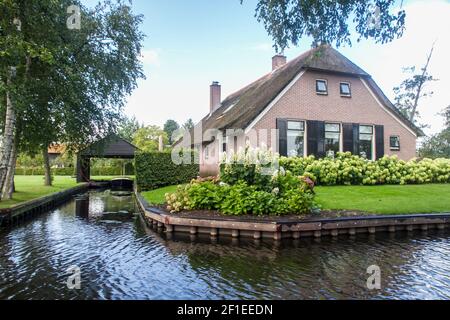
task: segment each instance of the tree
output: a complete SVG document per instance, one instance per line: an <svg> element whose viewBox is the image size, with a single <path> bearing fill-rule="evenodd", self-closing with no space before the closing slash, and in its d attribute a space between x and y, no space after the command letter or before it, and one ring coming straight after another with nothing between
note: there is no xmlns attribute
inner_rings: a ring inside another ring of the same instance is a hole
<svg viewBox="0 0 450 320"><path fill-rule="evenodd" d="M11 108L18 121L5 120L4 148L0 151L0 185L4 185L4 165L12 154L12 143L17 136L20 151L31 153L41 152L45 154L49 145L55 142L64 143L69 151L73 151L116 130L117 122L121 115L125 97L131 93L137 85L137 79L143 77L142 65L139 59L144 35L139 30L139 26L142 22L142 16L132 15L130 7L119 0L114 3L108 0L98 4L93 10L82 7L79 1L67 0L54 1L48 0L12 0L0 3L2 15L0 26L0 57L0 84L0 94L13 97L13 103L5 106L7 113ZM69 30L66 25L67 9L71 5L79 5L83 18L80 30ZM16 17L23 22L19 33L10 26ZM17 66L15 78L7 77L11 65ZM17 131L16 122L28 130ZM49 178L48 161L46 161L46 171Z"/></svg>
<svg viewBox="0 0 450 320"><path fill-rule="evenodd" d="M184 125L183 123L183 128L187 131L188 131L194 128L195 125L192 119L190 117L185 123Z"/></svg>
<svg viewBox="0 0 450 320"><path fill-rule="evenodd" d="M447 129L450 129L450 105L446 107L440 114L440 115L445 118L444 125Z"/></svg>
<svg viewBox="0 0 450 320"><path fill-rule="evenodd" d="M399 9L396 13L392 13L396 0L371 0L367 1L355 0L342 1L292 0L259 0L256 9L255 15L258 21L263 23L266 30L273 39L275 49L280 53L291 44L296 46L305 35L313 38L313 45L324 43L335 43L337 47L343 44L351 44L350 38L351 34L349 25L354 25L358 40L372 38L378 43L385 43L391 41L395 38L402 36L404 29L406 15L404 10Z"/></svg>
<svg viewBox="0 0 450 320"><path fill-rule="evenodd" d="M399 86L394 88L395 98L395 105L411 122L415 123L420 116L418 110L419 104L422 98L433 96L433 91L426 91L426 83L438 80L428 73L428 68L434 49L434 43L427 57L425 65L421 68L419 73L415 73L416 67L409 67L404 69L406 73L412 74L409 78L405 79Z"/></svg>
<svg viewBox="0 0 450 320"><path fill-rule="evenodd" d="M170 145L172 145L174 141L175 140L173 136L176 131L180 128L179 124L174 120L168 119L164 125L164 132L166 133L169 140L168 140Z"/></svg>
<svg viewBox="0 0 450 320"><path fill-rule="evenodd" d="M444 123L445 127L441 132L430 137L423 142L421 147L419 150L419 156L425 158L450 158L450 106L446 107L441 114L445 119Z"/></svg>
<svg viewBox="0 0 450 320"><path fill-rule="evenodd" d="M163 143L166 144L168 143L168 137L166 132L159 127L154 125L150 125L139 129L135 134L133 140L134 145L140 149L140 150L149 152L150 151L158 151L159 147L159 137L162 136L163 138Z"/></svg>
<svg viewBox="0 0 450 320"><path fill-rule="evenodd" d="M124 139L130 142L133 141L133 138L136 132L140 129L144 127L143 125L139 123L135 117L134 116L130 118L128 117L124 117L121 122L118 129L118 134Z"/></svg>

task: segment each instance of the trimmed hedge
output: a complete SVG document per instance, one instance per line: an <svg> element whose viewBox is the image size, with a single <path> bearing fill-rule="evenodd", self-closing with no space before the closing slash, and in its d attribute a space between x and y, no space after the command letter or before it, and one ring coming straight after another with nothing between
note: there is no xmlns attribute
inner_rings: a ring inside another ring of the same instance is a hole
<svg viewBox="0 0 450 320"><path fill-rule="evenodd" d="M44 175L44 169L39 167L35 168L29 167L17 167L15 171L16 176L17 175L23 175L40 176ZM53 168L51 169L52 175L57 176L73 176L75 173L75 168L71 167L67 167L65 168Z"/></svg>
<svg viewBox="0 0 450 320"><path fill-rule="evenodd" d="M191 164L185 164L177 165L172 160L171 152L141 152L136 154L135 160L136 174L136 181L140 190L151 190L166 186L187 183L193 179L197 178L199 174L199 166L198 161L194 161L196 155L192 152L191 159Z"/></svg>
<svg viewBox="0 0 450 320"><path fill-rule="evenodd" d="M97 168L91 168L91 176L118 176L122 175L122 167L99 167ZM44 175L44 169L40 167L34 167L36 168L28 167L17 167L15 173L17 175L32 175L30 176ZM67 167L65 168L51 168L52 175L57 176L71 176L75 175L75 167ZM131 165L127 165L125 169L125 175L134 175L134 170Z"/></svg>

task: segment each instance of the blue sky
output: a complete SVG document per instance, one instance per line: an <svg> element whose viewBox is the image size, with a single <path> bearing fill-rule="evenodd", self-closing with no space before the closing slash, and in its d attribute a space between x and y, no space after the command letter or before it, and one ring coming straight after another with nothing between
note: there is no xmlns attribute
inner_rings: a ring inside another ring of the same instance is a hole
<svg viewBox="0 0 450 320"><path fill-rule="evenodd" d="M147 79L139 82L139 87L128 100L125 112L129 115L135 115L141 123L162 125L169 118L182 123L188 118L198 121L209 111L209 86L212 81L219 81L222 85L222 98L258 78L271 70L271 58L275 53L272 47L272 43L263 26L254 16L257 0L245 0L242 6L239 0L133 0L133 12L145 15L143 30L147 37L144 44L143 61ZM352 47L344 47L338 48L342 53L372 75L388 96L392 98L392 88L400 83L403 78L402 68L411 65L422 65L433 42L437 40L435 52L430 68L432 74L441 80L428 87L436 92L433 98L424 101L419 108L423 116L422 121L431 125L430 133L440 130L442 121L436 114L450 103L450 45L449 41L450 19L450 1L439 0L404 1L403 6L407 14L407 28L403 37L389 44L381 45L372 41L354 42ZM285 53L289 60L310 48L311 40L305 38L298 47L288 49ZM95 1L85 0L86 5Z"/></svg>

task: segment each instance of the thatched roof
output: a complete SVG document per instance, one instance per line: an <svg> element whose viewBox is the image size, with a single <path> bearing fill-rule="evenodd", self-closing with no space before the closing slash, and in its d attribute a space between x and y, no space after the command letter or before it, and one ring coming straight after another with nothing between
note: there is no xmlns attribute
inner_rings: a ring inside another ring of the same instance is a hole
<svg viewBox="0 0 450 320"><path fill-rule="evenodd" d="M400 114L398 110L389 100L366 72L330 46L328 45L323 45L307 51L283 66L268 74L229 96L222 102L220 107L200 121L203 131L214 128L219 130L234 129L242 129L247 127L278 95L301 71L305 69L330 72L356 76L365 78L379 97L381 102L394 111L405 124L419 135L423 135L422 131Z"/></svg>

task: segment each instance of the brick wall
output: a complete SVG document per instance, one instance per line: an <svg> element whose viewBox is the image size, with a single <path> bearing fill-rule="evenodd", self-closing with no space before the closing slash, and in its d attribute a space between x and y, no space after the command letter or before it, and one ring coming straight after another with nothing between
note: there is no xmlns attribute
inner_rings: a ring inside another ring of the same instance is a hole
<svg viewBox="0 0 450 320"><path fill-rule="evenodd" d="M357 123L365 125L384 125L384 133L385 155L396 155L401 159L408 160L416 156L416 136L401 124L398 119L380 106L376 99L360 78L347 76L307 71L253 127L257 134L256 140L263 141L268 146L278 151L271 141L276 141L271 130L276 128L276 118L289 118L301 120L317 120L336 123ZM217 153L214 157L210 157L207 162L202 159L201 170L201 175L212 175L218 173L219 145L214 142L213 147ZM328 95L317 95L316 90L316 79L325 79L328 83ZM351 97L340 97L340 82L346 82L351 84ZM390 150L389 138L392 134L400 137L401 150ZM236 150L240 147L245 147L246 138L242 135L238 140L238 145L230 147ZM249 141L254 141L255 131Z"/></svg>
<svg viewBox="0 0 450 320"><path fill-rule="evenodd" d="M396 155L401 159L408 160L416 156L416 136L401 124L391 115L381 107L360 78L344 76L307 71L270 110L255 124L254 129L276 129L276 118L288 118L304 120L317 120L329 122L356 123L371 125L384 125L384 134L385 154ZM326 79L328 83L328 95L316 95L316 79ZM352 98L340 97L340 82L347 82L351 84ZM390 135L399 135L401 146L400 151L390 151L389 140ZM269 147L271 139L267 139Z"/></svg>

